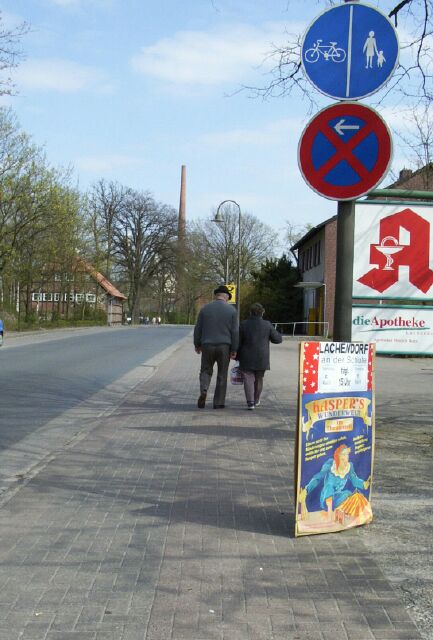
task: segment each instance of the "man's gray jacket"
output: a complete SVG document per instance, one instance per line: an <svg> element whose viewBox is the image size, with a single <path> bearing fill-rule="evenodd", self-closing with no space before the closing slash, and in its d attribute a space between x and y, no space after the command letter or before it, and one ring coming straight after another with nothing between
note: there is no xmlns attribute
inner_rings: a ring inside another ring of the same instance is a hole
<svg viewBox="0 0 433 640"><path fill-rule="evenodd" d="M200 310L194 330L194 346L197 348L207 344L229 344L231 352L236 352L238 348L239 338L239 331L236 308L222 300L216 300L207 304Z"/></svg>

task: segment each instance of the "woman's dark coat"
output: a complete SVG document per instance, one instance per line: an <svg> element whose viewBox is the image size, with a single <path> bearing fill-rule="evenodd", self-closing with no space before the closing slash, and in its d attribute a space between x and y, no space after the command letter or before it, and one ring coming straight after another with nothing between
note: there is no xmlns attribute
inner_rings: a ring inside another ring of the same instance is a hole
<svg viewBox="0 0 433 640"><path fill-rule="evenodd" d="M262 371L270 369L270 352L269 343L278 344L282 342L282 336L273 326L270 322L259 316L251 316L246 320L240 323L240 338L238 354L238 359L240 364L240 368L244 370Z"/></svg>

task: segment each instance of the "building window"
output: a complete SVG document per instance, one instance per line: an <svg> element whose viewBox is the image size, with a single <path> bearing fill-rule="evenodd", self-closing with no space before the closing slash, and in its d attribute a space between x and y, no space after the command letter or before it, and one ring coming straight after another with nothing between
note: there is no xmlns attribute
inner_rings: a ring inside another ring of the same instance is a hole
<svg viewBox="0 0 433 640"><path fill-rule="evenodd" d="M43 299L43 294L41 293L33 293L32 296L32 301L37 302L42 301Z"/></svg>
<svg viewBox="0 0 433 640"><path fill-rule="evenodd" d="M95 303L96 301L96 296L95 294L87 293L86 296L86 302L91 303Z"/></svg>
<svg viewBox="0 0 433 640"><path fill-rule="evenodd" d="M53 298L53 294L51 293L44 293L43 296L43 301L47 302L51 302Z"/></svg>

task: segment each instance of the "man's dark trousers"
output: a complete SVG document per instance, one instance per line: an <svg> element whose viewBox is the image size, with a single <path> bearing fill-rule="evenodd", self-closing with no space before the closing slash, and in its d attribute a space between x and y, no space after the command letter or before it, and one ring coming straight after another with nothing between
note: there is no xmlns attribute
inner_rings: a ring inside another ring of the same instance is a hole
<svg viewBox="0 0 433 640"><path fill-rule="evenodd" d="M200 393L207 392L209 388L213 372L214 364L217 363L217 376L213 402L213 406L224 406L226 393L228 369L230 360L230 345L226 344L204 344L202 348L200 378Z"/></svg>

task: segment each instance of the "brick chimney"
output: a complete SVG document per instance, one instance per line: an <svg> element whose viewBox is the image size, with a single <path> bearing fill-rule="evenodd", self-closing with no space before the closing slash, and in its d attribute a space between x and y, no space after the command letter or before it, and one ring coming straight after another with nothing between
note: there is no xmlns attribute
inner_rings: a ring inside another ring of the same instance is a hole
<svg viewBox="0 0 433 640"><path fill-rule="evenodd" d="M410 169L403 168L399 173L398 183L404 183L410 179L413 173L414 172Z"/></svg>

